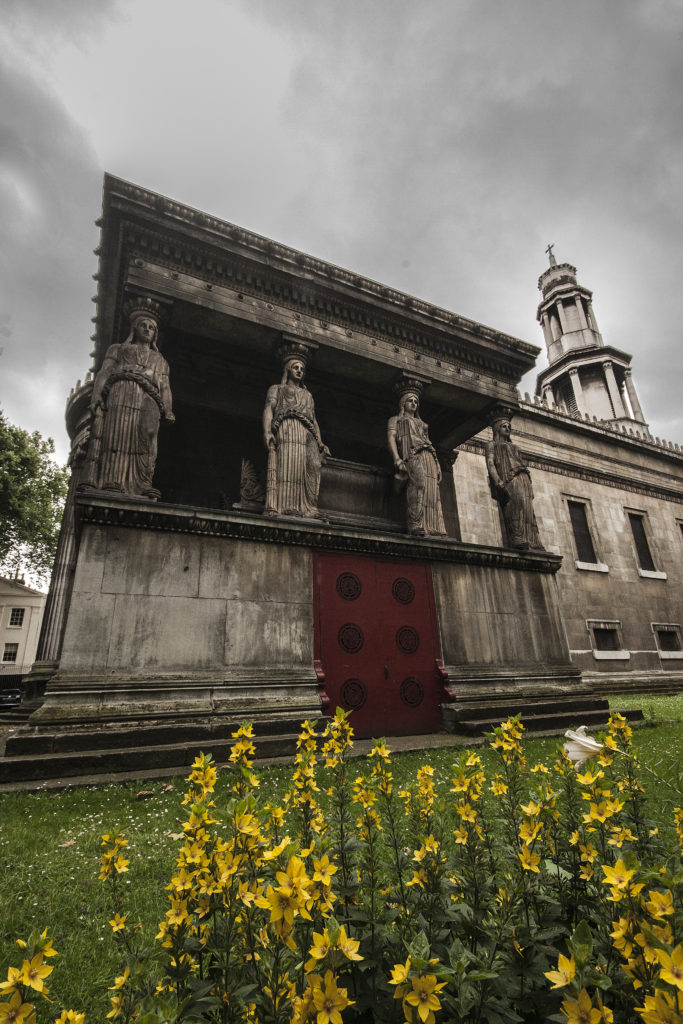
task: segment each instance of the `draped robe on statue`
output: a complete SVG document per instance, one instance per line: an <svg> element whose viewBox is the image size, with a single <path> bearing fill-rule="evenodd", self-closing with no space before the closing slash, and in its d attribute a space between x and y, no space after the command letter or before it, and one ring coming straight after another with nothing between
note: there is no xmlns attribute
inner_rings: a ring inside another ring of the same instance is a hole
<svg viewBox="0 0 683 1024"><path fill-rule="evenodd" d="M321 453L322 445L319 438L313 399L307 387L286 383L270 387L266 401L274 408L271 429L275 439L275 451L269 456L269 476L276 476L269 487L268 511L280 514L310 517L317 516L317 510L322 460Z"/></svg>
<svg viewBox="0 0 683 1024"><path fill-rule="evenodd" d="M487 454L493 457L495 468L507 491L495 494L500 503L510 546L521 549L529 548L543 550L537 526L533 505L533 490L529 472L516 446L509 441L497 439L487 445Z"/></svg>
<svg viewBox="0 0 683 1024"><path fill-rule="evenodd" d="M406 495L407 503L407 523L409 532L414 534L445 535L446 531L442 513L439 488L439 470L436 453L429 439L427 424L418 417L401 414L395 417L396 443L399 454L405 465L408 479Z"/></svg>
<svg viewBox="0 0 683 1024"><path fill-rule="evenodd" d="M141 344L126 342L110 346L95 382L92 401L101 400L103 408L96 412L93 427L95 445L97 449L97 488L118 491L131 495L154 496L158 494L152 486L157 454L157 438L161 414L170 414L171 406L168 363L157 350Z"/></svg>

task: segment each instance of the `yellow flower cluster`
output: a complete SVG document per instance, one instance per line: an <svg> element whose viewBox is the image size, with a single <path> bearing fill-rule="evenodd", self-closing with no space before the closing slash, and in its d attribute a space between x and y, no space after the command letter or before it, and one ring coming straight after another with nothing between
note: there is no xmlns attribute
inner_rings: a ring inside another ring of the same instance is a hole
<svg viewBox="0 0 683 1024"><path fill-rule="evenodd" d="M57 955L46 929L40 933L34 931L28 940L18 939L17 944L26 956L19 967L9 966L7 979L0 983L0 1024L36 1024L36 1006L31 1000L34 992L44 998L48 999L49 990L44 981L53 972L53 967L45 961ZM55 1019L55 1024L84 1024L85 1014L70 1010L65 1010Z"/></svg>
<svg viewBox="0 0 683 1024"><path fill-rule="evenodd" d="M395 986L394 999L402 999L402 1008L407 1024L412 1024L416 1019L423 1024L435 1024L435 1014L442 1008L437 994L446 987L446 982L439 982L436 975L412 968L411 960L409 956L404 964L395 964L391 974L390 984ZM438 963L436 959L430 961L430 965Z"/></svg>

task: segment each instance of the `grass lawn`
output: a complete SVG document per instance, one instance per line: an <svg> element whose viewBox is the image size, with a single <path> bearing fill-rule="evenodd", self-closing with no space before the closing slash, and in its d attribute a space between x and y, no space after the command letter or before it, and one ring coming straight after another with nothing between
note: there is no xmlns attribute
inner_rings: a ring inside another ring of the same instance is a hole
<svg viewBox="0 0 683 1024"><path fill-rule="evenodd" d="M182 776L170 780L101 785L54 792L0 794L0 979L6 978L8 965L21 963L21 954L14 941L36 928L47 928L60 955L51 961L55 969L48 983L55 1001L52 1006L43 1001L38 1010L38 1023L52 1021L62 1007L85 1010L88 1024L104 1020L109 1008L107 989L120 969L108 919L113 915L105 888L97 879L101 834L121 831L129 841L130 872L122 877L129 923L140 921L151 940L167 907L164 889L175 862L185 810L180 804L186 786ZM641 777L654 813L650 815L670 822L672 806L681 804L681 737L683 733L683 693L675 696L618 696L611 701L612 707L643 707L647 724L635 731L634 748L644 766L649 766L666 782L666 786L644 771ZM439 791L449 790L451 765L462 749L441 748L395 756L393 770L397 784L414 779L417 767L430 762ZM290 784L291 766L280 765L259 771L262 798L277 803ZM558 746L558 737L527 740L525 747L528 761L550 763ZM219 774L216 803L219 813L228 796ZM492 768L496 756L484 747L485 768ZM226 751L212 751L220 760ZM358 772L363 771L363 762L357 761Z"/></svg>

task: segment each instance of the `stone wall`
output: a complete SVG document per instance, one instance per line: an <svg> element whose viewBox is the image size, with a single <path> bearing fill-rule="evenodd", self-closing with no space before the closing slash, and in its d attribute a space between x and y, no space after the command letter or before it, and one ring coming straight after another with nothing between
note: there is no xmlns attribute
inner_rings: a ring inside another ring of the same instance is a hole
<svg viewBox="0 0 683 1024"><path fill-rule="evenodd" d="M523 407L513 421L513 440L526 456L533 482L536 514L542 541L548 551L564 556L557 578L559 600L573 662L585 673L618 674L678 673L683 677L683 653L660 651L652 623L677 626L679 638L683 616L683 457L680 452L653 442L636 439L535 407ZM483 449L486 431L461 451L454 467L463 541L493 544L502 543L497 507L489 493ZM584 504L596 559L595 563L580 562L569 514L568 500ZM642 514L656 571L641 571L627 511ZM595 625L602 629L614 624L620 649L612 652L596 650Z"/></svg>

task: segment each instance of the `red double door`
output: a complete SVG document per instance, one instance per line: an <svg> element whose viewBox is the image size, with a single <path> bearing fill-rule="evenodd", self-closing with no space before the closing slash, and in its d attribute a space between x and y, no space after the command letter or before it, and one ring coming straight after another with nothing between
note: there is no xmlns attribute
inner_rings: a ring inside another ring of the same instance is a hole
<svg viewBox="0 0 683 1024"><path fill-rule="evenodd" d="M321 662L331 712L338 706L352 713L350 721L357 737L419 734L437 731L441 728L440 703L442 699L442 685L437 669L439 654L431 577L428 565L377 560L369 558L319 553L314 557L314 575L316 622L316 657Z"/></svg>

